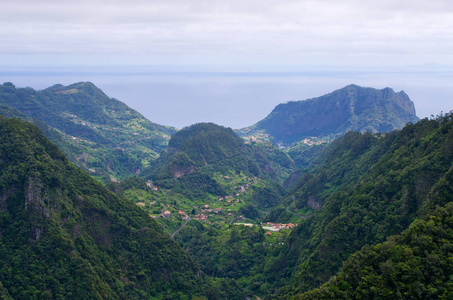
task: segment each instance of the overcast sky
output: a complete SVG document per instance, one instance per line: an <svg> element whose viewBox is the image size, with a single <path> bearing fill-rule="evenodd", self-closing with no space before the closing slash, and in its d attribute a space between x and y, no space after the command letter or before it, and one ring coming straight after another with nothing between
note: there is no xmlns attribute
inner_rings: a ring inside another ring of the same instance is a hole
<svg viewBox="0 0 453 300"><path fill-rule="evenodd" d="M110 75L119 70L131 74L154 73L152 88L159 87L154 75L166 72L169 81L170 73L225 72L234 76L239 73L268 74L287 74L278 78L282 88L286 77L295 86L294 76L287 77L288 72L302 74L306 94L295 89L293 94L286 91L280 94L292 98L287 100L304 99L305 95L320 96L316 94L351 83L361 83L378 88L390 87L411 89L407 75L416 74L417 83L412 82L416 92L421 83L427 90L417 92L428 95L429 81L434 94L439 88L443 89L438 105L433 107L433 114L440 108L445 111L453 96L448 83L453 80L453 1L449 0L320 0L316 1L264 0L225 0L221 1L181 0L154 1L150 0L75 1L57 0L16 0L2 2L0 17L0 81L14 81L37 88L58 77L58 72L80 74L66 79L88 80L81 75L92 74L109 89L114 85L100 80L99 70ZM141 95L120 93L132 107L138 108L145 98ZM413 99L419 97L418 107L428 107L434 100L408 93ZM193 86L185 91L186 102L198 95L187 93L202 86ZM227 89L237 97L239 85L227 83ZM210 87L218 84L225 89L225 75L219 83L210 77ZM253 90L257 85L251 84L243 96L253 96ZM223 90L219 98L228 99L228 91ZM216 97L215 90L208 92L210 97ZM165 100L166 92L155 99ZM275 96L275 105L284 100ZM188 119L177 126L192 122ZM390 74L387 81L382 74ZM333 79L327 83L324 76ZM363 81L363 71L368 75ZM123 100L118 95L108 95ZM48 77L50 71L55 77ZM244 82L240 88L247 88ZM147 111L140 111L147 117ZM316 86L311 92L306 90ZM325 88L319 88L324 82Z"/></svg>

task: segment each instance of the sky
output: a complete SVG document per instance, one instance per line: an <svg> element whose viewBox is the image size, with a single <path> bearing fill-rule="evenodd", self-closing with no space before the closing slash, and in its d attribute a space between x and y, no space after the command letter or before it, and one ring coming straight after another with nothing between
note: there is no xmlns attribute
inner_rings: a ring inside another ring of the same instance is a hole
<svg viewBox="0 0 453 300"><path fill-rule="evenodd" d="M0 21L0 82L10 81L21 87L42 89L57 83L66 84L81 81L91 81L112 97L119 99L140 112L151 121L180 128L198 122L210 121L235 128L251 125L263 118L279 103L317 97L352 83L375 88L391 87L396 91L404 90L414 102L419 116L424 117L453 110L453 0L382 0L378 1L356 0L259 0L225 0L221 1L181 0L156 1L152 0L106 1L100 0L78 1L56 0L17 0L3 2Z"/></svg>

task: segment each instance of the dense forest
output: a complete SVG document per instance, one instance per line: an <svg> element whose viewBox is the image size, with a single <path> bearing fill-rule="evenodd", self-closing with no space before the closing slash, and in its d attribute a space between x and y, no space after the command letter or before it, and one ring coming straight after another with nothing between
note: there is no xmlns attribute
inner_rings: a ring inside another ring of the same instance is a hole
<svg viewBox="0 0 453 300"><path fill-rule="evenodd" d="M184 253L177 244L164 234L160 226L135 205L114 195L79 169L73 166L59 149L43 136L37 127L22 121L0 117L0 167L2 171L0 178L0 245L1 261L0 278L3 294L14 299L61 299L70 298L85 299L148 298L181 293L186 296L200 294L207 286L196 262Z"/></svg>
<svg viewBox="0 0 453 300"><path fill-rule="evenodd" d="M451 212L453 153L453 123L451 113L430 120L426 118L415 124L408 124L403 130L380 134L350 132L329 145L323 153L305 171L298 173L299 179L282 203L273 203L277 208L263 217L263 221L287 223L294 217L285 207L290 206L295 210L308 212L307 218L298 219L299 225L291 232L267 236L261 227L238 227L229 225L222 228L214 228L201 224L189 226L177 240L186 251L199 261L200 267L207 275L235 280L250 295L265 296L269 299L298 297L360 299L366 295L390 299L396 295L406 298L424 298L447 297L451 279L448 275L452 265L445 259L451 255L451 217L442 219L444 231L441 248L444 253L436 259L439 272L416 283L411 287L404 287L414 280L405 278L405 283L398 281L404 269L399 269L398 276L392 275L393 284L380 282L362 289L346 281L353 275L348 258L370 256L367 251L381 251L380 245L393 245L414 226L423 231L422 226L435 215ZM412 249L416 257L408 258L416 260L425 259L419 249ZM366 259L359 262L372 277L374 271L367 271ZM386 260L398 259L402 266L406 257L397 256ZM265 192L258 198L262 199L270 193ZM341 287L346 290L339 289L339 279L342 275ZM326 283L320 290L309 291L318 287ZM415 240L409 247L418 247ZM442 276L436 281L432 276Z"/></svg>
<svg viewBox="0 0 453 300"><path fill-rule="evenodd" d="M443 207L438 207L431 213L420 219L415 220L408 229L398 235L390 237L386 242L371 246L367 245L352 255L348 259L343 265L339 273L319 288L297 296L296 299L361 299L368 298L391 299L451 299L453 295L453 282L451 278L453 271L452 253L453 227L453 206L451 202Z"/></svg>
<svg viewBox="0 0 453 300"><path fill-rule="evenodd" d="M297 206L309 206L313 211L313 215L302 222L289 236L285 250L281 253L269 280L276 275L286 277L291 274L291 283L278 291L277 296L283 298L315 288L327 281L338 272L348 257L366 245L375 245L386 241L389 236L399 234L418 218L423 218L433 212L438 206L443 207L453 200L451 190L451 178L453 162L453 127L452 114L447 114L431 120L425 119L415 124L409 124L401 130L384 135L349 133L332 144L316 171L304 175L292 191Z"/></svg>
<svg viewBox="0 0 453 300"><path fill-rule="evenodd" d="M225 196L229 193L215 178L215 174L243 174L248 177L259 177L271 181L278 186L278 182L290 174L295 166L289 155L271 145L248 145L230 129L211 123L200 123L182 129L173 135L169 142L168 150L152 163L149 168L145 169L140 176L148 180L152 180L157 185L185 195L192 199L213 196Z"/></svg>
<svg viewBox="0 0 453 300"><path fill-rule="evenodd" d="M388 299L450 299L453 288L453 245L453 114L449 113L407 124L402 129L389 132L350 131L327 143L315 137L299 142L291 148L277 147L268 140L241 138L232 130L212 123L199 123L175 132L170 128L148 124L135 112L107 97L91 84L81 83L66 87L58 85L40 92L16 88L7 82L0 87L0 140L0 299L242 299L362 299L366 297ZM395 101L392 113L399 115L396 105L412 110L406 96L389 90L369 90L351 86L326 98L340 101L339 94L346 93L346 103L357 97L355 112L368 110L359 102L377 98L386 103L386 95ZM104 157L103 175L89 170L89 160L79 159L80 153L111 153ZM140 137L141 127L160 138L157 149L164 150L158 157ZM83 101L96 101L91 113L82 110ZM128 137L135 142L122 150L112 146L127 142ZM108 127L124 128L117 133Z"/></svg>

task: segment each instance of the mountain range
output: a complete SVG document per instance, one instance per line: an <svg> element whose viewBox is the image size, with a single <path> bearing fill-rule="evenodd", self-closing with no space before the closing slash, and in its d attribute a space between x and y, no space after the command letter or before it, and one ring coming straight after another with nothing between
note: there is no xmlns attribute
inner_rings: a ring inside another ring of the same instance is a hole
<svg viewBox="0 0 453 300"><path fill-rule="evenodd" d="M453 236L453 113L441 114L435 118L418 120L412 103L406 94L388 89L379 90L352 85L318 98L278 105L266 119L240 132L242 140L232 129L210 123L200 123L178 130L152 123L117 100L108 97L90 83L79 83L65 87L58 85L42 91L15 88L10 82L0 85L0 138L0 297L7 299L61 299L65 298L128 299L241 299L257 297L268 299L396 299L447 299L453 296L452 262ZM264 229L267 223L286 227L277 231ZM281 185L287 179L286 190ZM109 183L104 187L98 180Z"/></svg>
<svg viewBox="0 0 453 300"><path fill-rule="evenodd" d="M19 117L35 123L54 142L67 154L70 160L102 182L121 180L134 174L138 174L165 150L171 135L176 132L174 128L153 123L144 118L141 114L115 99L110 98L90 82L80 82L68 86L58 85L39 91L28 88L17 88L11 83L0 84L0 111L4 115ZM303 101L294 101L279 105L263 120L252 126L235 131L248 142L260 141L289 146L288 153L293 160L296 168L305 168L320 152L323 147L322 142L331 140L350 131L390 132L395 129L400 129L407 123L417 121L414 105L404 92L395 93L390 87L380 90L350 85L323 96Z"/></svg>

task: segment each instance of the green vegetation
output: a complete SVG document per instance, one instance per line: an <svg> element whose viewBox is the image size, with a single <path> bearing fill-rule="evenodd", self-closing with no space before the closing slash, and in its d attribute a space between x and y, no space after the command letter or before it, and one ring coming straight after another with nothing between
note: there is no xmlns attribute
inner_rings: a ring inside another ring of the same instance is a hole
<svg viewBox="0 0 453 300"><path fill-rule="evenodd" d="M418 217L422 217L431 211L438 205L443 206L452 201L451 184L453 153L453 123L450 113L433 120L424 119L416 124L409 124L399 132L394 132L383 136L370 134L350 133L332 144L325 154L323 162L314 173L305 175L292 191L297 207L310 207L313 211L313 215L302 222L291 234L287 242L290 246L281 253L278 264L267 281L271 282L274 274L284 277L291 274L291 284L281 289L276 296L283 298L318 287L339 271L343 262L352 254L366 245L373 245L384 242L389 236L401 233Z"/></svg>
<svg viewBox="0 0 453 300"><path fill-rule="evenodd" d="M256 183L264 178L271 187L275 185L274 181L290 173L294 165L288 155L271 146L255 146L247 145L230 129L210 123L201 123L182 129L170 138L168 152L164 153L146 170L140 175L147 180L152 180L154 185L185 196L193 201L202 200L209 204L213 201L226 196L237 197L237 193L243 193L251 186L251 182ZM260 205L265 209L276 206L284 193L282 189L267 187L264 191L254 186L251 201Z"/></svg>
<svg viewBox="0 0 453 300"><path fill-rule="evenodd" d="M172 295L176 299L190 299L190 295L197 295L209 288L195 262L164 234L160 226L140 209L129 201L119 198L71 164L60 150L41 134L38 128L22 121L0 117L0 243L0 291L3 298L10 296L15 299L53 299L76 298L80 299L159 298Z"/></svg>
<svg viewBox="0 0 453 300"><path fill-rule="evenodd" d="M185 222L187 215L193 219L203 219L200 221L216 228L221 228L225 224L230 224L244 219L243 207L251 203L254 203L255 191L265 188L265 182L257 178L248 178L242 175L228 174L231 176L224 176L217 173L213 177L217 185L227 192L225 196L220 197L208 196L200 193L201 197L197 197L188 192L180 193L177 188L166 188L163 186L157 186L151 181L144 182L145 180L135 176L118 183L111 182L105 186L112 191L136 204L157 220L164 228L165 232L170 235L180 226ZM251 216L254 221L259 221L259 216ZM238 192L238 186L244 187L244 191ZM164 215L165 210L170 214ZM195 221L189 222L189 226Z"/></svg>
<svg viewBox="0 0 453 300"><path fill-rule="evenodd" d="M185 153L193 163L193 167L201 168L205 166L209 166L218 172L224 173L233 170L256 176L260 175L259 169L255 162L249 157L246 145L231 129L220 126L210 123L201 123L184 128L173 135L169 142L169 151L170 159L174 157L173 153ZM177 177L176 171L171 174L166 174L166 177Z"/></svg>
<svg viewBox="0 0 453 300"><path fill-rule="evenodd" d="M252 227L237 225L229 225L220 230L206 229L202 232L196 230L192 239L187 243L183 243L183 247L187 249L189 254L199 262L201 268L205 274L214 277L232 279L236 281L241 287L243 287L248 295L262 295L261 290L264 290L260 283L263 279L262 271L265 264L265 259L280 248L284 247L285 233L276 232L272 236L268 236L261 226Z"/></svg>
<svg viewBox="0 0 453 300"><path fill-rule="evenodd" d="M292 147L288 149L287 154L292 158L295 163L297 169L303 169L309 167L311 163L317 159L317 158L323 151L328 145L328 143L324 141L313 141L309 140L307 141L302 141L297 143Z"/></svg>
<svg viewBox="0 0 453 300"><path fill-rule="evenodd" d="M404 118L412 116L413 105L405 94L350 86L320 98L278 106L263 124L268 124L290 105L292 113L287 120L295 128L307 105L314 109L323 102L327 108L324 117L330 124L317 123L316 135L330 126L339 130L320 139L293 132L279 140L262 129L245 142L230 129L210 123L195 124L174 134L159 158L152 160L165 146L173 130L149 122L120 102L109 98L90 83L80 83L65 87L58 85L43 91L15 88L10 82L0 86L0 115L34 122L36 126L17 119L0 119L0 299L120 298L125 299L239 299L258 297L269 299L294 299L433 298L448 299L452 297L453 179L453 113L408 124L399 132L371 133L401 127ZM302 137L306 137L285 152L270 144ZM88 173L74 167L60 150L49 139L53 141ZM322 143L351 127L364 132L349 132L328 143ZM88 175L108 183L104 187Z"/></svg>
<svg viewBox="0 0 453 300"><path fill-rule="evenodd" d="M56 85L41 91L36 91L30 88L17 88L11 83L0 84L0 114L10 117L19 117L36 124L43 130L44 134L61 148L73 163L81 167L94 177L104 182L121 179L140 172L144 168L166 148L169 136L176 131L171 128L152 123L120 101L108 97L100 90L91 83L82 82L68 86ZM13 110L4 108L10 106Z"/></svg>
<svg viewBox="0 0 453 300"><path fill-rule="evenodd" d="M240 193L240 202L235 204L234 215L230 217L225 215L227 207L215 197L204 196L202 203L196 195L190 202L186 195L178 194L186 198L176 205L195 203L197 208L187 207L186 211L192 217L200 213L200 204L208 202L210 207L221 207L222 213L209 215L206 221L190 221L174 239L199 262L201 268L207 275L234 281L250 296L255 295L271 298L287 298L310 290L326 282L340 270L343 262L366 245L375 245L386 241L389 236L401 233L414 221L433 211L437 205L445 205L451 201L451 170L453 155L452 116L448 114L433 120L423 120L416 124L409 124L400 132L395 131L384 135L378 134L351 132L329 144L326 148L306 170L299 172L299 181L294 183L285 203L280 200L286 197L278 186L269 181L252 179L245 193ZM192 175L199 168L208 173L227 194L237 190L238 185L247 186L245 173L229 170L228 174L210 173L210 164L198 163L184 152L180 165L185 169L187 161L194 166ZM253 228L236 225L238 214L245 216L252 225L260 220L279 223L300 223L289 235L274 232L269 236L257 227ZM182 224L182 218L176 223L165 217L161 222L167 225L169 234ZM277 207L268 214L264 207ZM170 179L178 180L189 175ZM299 215L310 216L303 220ZM174 148L176 154L183 153ZM169 187L167 193L175 191Z"/></svg>
<svg viewBox="0 0 453 300"><path fill-rule="evenodd" d="M374 246L366 246L358 252L350 256L337 276L333 277L325 284L318 289L299 295L295 299L363 299L368 298L391 299L453 299L453 263L451 258L453 235L453 203L449 203L446 207L439 207L431 214L422 219L415 220L406 231L399 235L391 237L385 242Z"/></svg>

